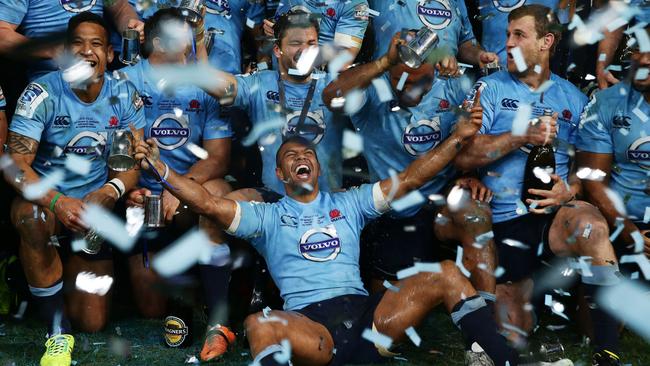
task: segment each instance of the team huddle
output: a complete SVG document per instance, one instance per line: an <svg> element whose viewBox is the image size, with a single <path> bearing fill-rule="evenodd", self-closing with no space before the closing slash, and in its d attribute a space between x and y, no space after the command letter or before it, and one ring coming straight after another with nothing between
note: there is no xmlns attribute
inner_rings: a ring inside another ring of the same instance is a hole
<svg viewBox="0 0 650 366"><path fill-rule="evenodd" d="M7 211L20 238L17 251L36 313L48 330L41 366L71 365L75 332L98 332L109 322L111 292L89 291L78 279L114 275L114 257L126 256L133 300L141 317L165 320L166 344L174 348L186 342L188 316L176 313L162 284L195 269L208 322L202 337L201 361L217 360L245 336L255 365L335 365L379 363L395 356L395 346L413 339L414 330L441 303L463 336L467 365L573 365L570 359L541 360L522 355L538 322L538 295L563 289L542 276L544 271L574 270L579 281L577 296L591 328L592 365L622 365L626 355L618 341L624 311L608 306L608 296L644 272L650 250L649 142L650 88L649 8L642 2L607 1L588 9L574 1L520 1L511 6L498 1L473 6L459 0L244 1L88 1L0 0L0 54L24 58L29 81L21 93L0 94L0 140L5 146L0 165L7 183L17 194ZM242 324L228 324L227 303L236 242L244 242L266 268L281 297L282 309L256 309L244 319L245 334L235 334ZM587 96L572 75L580 46L597 43L594 84L601 88ZM475 14L482 28L481 44L476 39L469 14ZM441 258L441 247L456 247L457 261ZM350 150L366 167L349 171ZM251 154L262 160L259 174ZM552 299L546 305L561 314Z"/></svg>

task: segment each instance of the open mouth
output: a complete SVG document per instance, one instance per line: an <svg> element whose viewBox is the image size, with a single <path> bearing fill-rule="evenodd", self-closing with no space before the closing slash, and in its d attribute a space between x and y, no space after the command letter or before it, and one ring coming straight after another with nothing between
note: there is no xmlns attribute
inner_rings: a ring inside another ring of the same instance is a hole
<svg viewBox="0 0 650 366"><path fill-rule="evenodd" d="M85 60L86 63L90 66L94 68L97 66L97 62L95 61L89 60Z"/></svg>
<svg viewBox="0 0 650 366"><path fill-rule="evenodd" d="M300 164L294 170L297 177L302 180L308 180L311 174L311 169L308 165L304 164Z"/></svg>

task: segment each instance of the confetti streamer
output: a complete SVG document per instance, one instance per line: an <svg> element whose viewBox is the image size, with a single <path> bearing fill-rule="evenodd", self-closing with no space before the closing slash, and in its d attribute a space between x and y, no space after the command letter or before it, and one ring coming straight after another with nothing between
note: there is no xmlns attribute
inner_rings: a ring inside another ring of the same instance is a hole
<svg viewBox="0 0 650 366"><path fill-rule="evenodd" d="M488 231L488 232L481 234L475 237L476 244L477 243L484 245L494 238L494 232L492 231Z"/></svg>
<svg viewBox="0 0 650 366"><path fill-rule="evenodd" d="M416 267L412 266L398 271L396 274L397 279L400 280L408 277L413 276L419 273Z"/></svg>
<svg viewBox="0 0 650 366"><path fill-rule="evenodd" d="M409 75L407 72L403 72L396 86L396 88L398 91L402 91L402 90Z"/></svg>
<svg viewBox="0 0 650 366"><path fill-rule="evenodd" d="M366 328L362 334L362 338L374 344L386 349L390 349L393 341L392 338L373 330Z"/></svg>
<svg viewBox="0 0 650 366"><path fill-rule="evenodd" d="M199 146L193 143L189 143L188 145L187 143L187 149L194 155L198 158L202 160L208 159L209 155L209 154L206 150Z"/></svg>
<svg viewBox="0 0 650 366"><path fill-rule="evenodd" d="M502 241L503 243L512 247L514 247L527 250L531 248L527 245L519 241L512 239L507 238Z"/></svg>
<svg viewBox="0 0 650 366"><path fill-rule="evenodd" d="M635 76L635 80L643 80L647 78L650 73L650 69L643 67L644 68L639 68L636 72Z"/></svg>
<svg viewBox="0 0 650 366"><path fill-rule="evenodd" d="M113 283L113 278L107 275L97 276L93 273L84 271L78 274L76 278L75 285L78 290L102 296L106 295Z"/></svg>
<svg viewBox="0 0 650 366"><path fill-rule="evenodd" d="M348 92L346 96L346 100L344 106L344 112L349 115L352 115L358 112L363 106L365 100L365 96L363 90L355 89Z"/></svg>
<svg viewBox="0 0 650 366"><path fill-rule="evenodd" d="M415 345L418 347L419 347L421 343L421 339L419 335L417 333L415 329L411 326L405 330L405 332L406 334L413 343Z"/></svg>
<svg viewBox="0 0 650 366"><path fill-rule="evenodd" d="M523 72L527 70L528 67L525 60L522 52L520 48L516 47L511 49L511 53L514 59L515 64L519 72Z"/></svg>
<svg viewBox="0 0 650 366"><path fill-rule="evenodd" d="M277 322L283 324L284 326L288 326L288 322L286 319L278 317L279 316L270 315L272 316L262 317L258 317L258 321L261 323L273 322Z"/></svg>
<svg viewBox="0 0 650 366"><path fill-rule="evenodd" d="M379 99L381 103L387 102L393 99L393 95L390 87L384 78L376 78L372 80L372 84L376 91Z"/></svg>
<svg viewBox="0 0 650 366"><path fill-rule="evenodd" d="M345 65L354 60L354 56L346 50L342 51L333 59L328 63L328 71L330 75L337 75L342 69Z"/></svg>
<svg viewBox="0 0 650 366"><path fill-rule="evenodd" d="M255 26L255 21L249 18L247 18L246 21L246 26L251 29L253 29Z"/></svg>
<svg viewBox="0 0 650 366"><path fill-rule="evenodd" d="M632 238L634 242L634 253L639 253L643 251L644 245L644 239L641 233L638 230L633 232L630 235Z"/></svg>
<svg viewBox="0 0 650 366"><path fill-rule="evenodd" d="M636 254L632 255L625 255L621 257L620 262L621 264L628 263L637 263L643 275L646 279L650 279L650 263L644 254Z"/></svg>
<svg viewBox="0 0 650 366"><path fill-rule="evenodd" d="M607 196L612 203L619 214L624 217L626 216L626 210L625 205L619 194L611 189L607 187L604 188L604 189Z"/></svg>
<svg viewBox="0 0 650 366"><path fill-rule="evenodd" d="M513 136L523 136L527 133L530 123L529 123L532 111L532 106L528 104L520 104L519 108L517 111L513 120L512 127L511 131Z"/></svg>
<svg viewBox="0 0 650 366"><path fill-rule="evenodd" d="M80 175L85 175L89 174L91 167L91 162L88 160L78 155L74 154L68 154L66 157L65 168L74 173Z"/></svg>
<svg viewBox="0 0 650 366"><path fill-rule="evenodd" d="M288 339L284 339L280 342L281 348L282 346L282 351L274 354L274 358L278 363L283 364L288 364L290 360L291 356L291 345Z"/></svg>
<svg viewBox="0 0 650 366"><path fill-rule="evenodd" d="M384 280L383 285L385 288L391 291L395 292L399 292L400 288L396 286L395 286L388 281L386 280Z"/></svg>
<svg viewBox="0 0 650 366"><path fill-rule="evenodd" d="M423 204L426 200L424 196L417 190L415 190L402 197L397 200L393 201L391 204L392 209L399 212L414 206Z"/></svg>
<svg viewBox="0 0 650 366"><path fill-rule="evenodd" d="M363 150L363 138L359 134L347 129L343 131L342 145L344 158L347 159L355 157L359 155Z"/></svg>
<svg viewBox="0 0 650 366"><path fill-rule="evenodd" d="M650 52L650 38L647 33L644 29L635 29L634 33L637 41L639 45L639 50L641 53Z"/></svg>
<svg viewBox="0 0 650 366"><path fill-rule="evenodd" d="M212 245L210 239L204 231L200 230L194 230L187 233L162 251L155 257L152 264L154 269L163 277L169 277L183 272L195 264L202 258L209 257L212 252Z"/></svg>
<svg viewBox="0 0 650 366"><path fill-rule="evenodd" d="M464 266L462 262L463 254L463 248L460 246L457 247L457 252L455 264L459 268L461 272L464 276L470 278L471 274Z"/></svg>
<svg viewBox="0 0 650 366"><path fill-rule="evenodd" d="M499 266L495 269L494 275L496 278L500 278L505 272L505 269L503 267Z"/></svg>
<svg viewBox="0 0 650 366"><path fill-rule="evenodd" d="M638 283L629 281L625 281L616 286L605 286L596 294L596 301L598 305L613 316L624 322L625 324L648 341L650 341L650 310L650 304L648 297L649 288Z"/></svg>
<svg viewBox="0 0 650 366"><path fill-rule="evenodd" d="M33 201L38 199L44 196L50 189L54 189L65 177L65 172L61 169L55 169L48 174L44 176L37 182L30 184L25 187L23 191L23 195L26 200Z"/></svg>
<svg viewBox="0 0 650 366"><path fill-rule="evenodd" d="M134 236L130 236L126 229L126 225L123 221L106 209L96 204L88 203L81 216L82 221L87 225L101 237L108 241L123 252L127 252L131 250L137 238Z"/></svg>
<svg viewBox="0 0 650 366"><path fill-rule="evenodd" d="M544 247L544 242L540 242L538 246L537 253L537 255L538 257L542 255Z"/></svg>
<svg viewBox="0 0 650 366"><path fill-rule="evenodd" d="M635 107L632 111L642 122L646 122L648 120L648 116L642 111L637 107Z"/></svg>
<svg viewBox="0 0 650 366"><path fill-rule="evenodd" d="M263 136L264 136L272 132L277 132L285 125L286 121L278 117L255 125L249 134L241 141L244 146L250 146L252 145Z"/></svg>
<svg viewBox="0 0 650 366"><path fill-rule="evenodd" d="M584 168L579 168L576 173L577 177L580 179L590 180L595 181L603 181L607 174L603 171L599 169L592 169L588 167L582 167Z"/></svg>
<svg viewBox="0 0 650 366"><path fill-rule="evenodd" d="M270 307L266 306L262 311L263 312L263 316L266 318L268 318L270 314L271 310L272 311Z"/></svg>
<svg viewBox="0 0 650 366"><path fill-rule="evenodd" d="M456 212L466 205L466 203L469 196L468 192L459 186L455 185L450 191L447 197L447 206L451 212Z"/></svg>
<svg viewBox="0 0 650 366"><path fill-rule="evenodd" d="M550 80L546 80L533 92L536 94L540 94L546 92L554 83L554 81Z"/></svg>
<svg viewBox="0 0 650 366"><path fill-rule="evenodd" d="M643 220L643 224L644 223L648 224L646 223L650 222L650 207L646 206L645 209Z"/></svg>
<svg viewBox="0 0 650 366"><path fill-rule="evenodd" d="M414 265L415 269L419 272L439 273L443 272L442 271L440 263L420 262L416 262Z"/></svg>

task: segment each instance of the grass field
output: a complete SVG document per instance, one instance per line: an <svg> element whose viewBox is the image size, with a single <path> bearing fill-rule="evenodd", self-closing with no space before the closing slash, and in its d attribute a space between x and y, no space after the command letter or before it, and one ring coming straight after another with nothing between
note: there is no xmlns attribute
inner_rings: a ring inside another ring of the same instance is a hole
<svg viewBox="0 0 650 366"><path fill-rule="evenodd" d="M200 339L195 339L193 346L186 349L169 349L162 345L160 321L138 319L125 317L111 322L105 330L96 334L77 334L74 356L77 365L107 366L126 365L183 365L188 356L198 355L201 345ZM419 348L409 344L403 345L403 352L400 358L390 361L387 365L463 365L464 352L459 332L453 325L446 314L436 310L418 330L423 342ZM29 319L23 322L5 321L0 328L0 366L14 365L19 366L37 365L43 350L44 336L42 327L36 321ZM552 332L542 326L534 336L534 340L558 338L567 350L566 356L570 358L578 365L590 365L590 348L584 342L572 325L562 330ZM625 330L622 335L625 363L633 365L650 365L650 346L637 336ZM222 360L210 364L233 365L248 365L251 361L250 353L244 346L240 335L235 349Z"/></svg>

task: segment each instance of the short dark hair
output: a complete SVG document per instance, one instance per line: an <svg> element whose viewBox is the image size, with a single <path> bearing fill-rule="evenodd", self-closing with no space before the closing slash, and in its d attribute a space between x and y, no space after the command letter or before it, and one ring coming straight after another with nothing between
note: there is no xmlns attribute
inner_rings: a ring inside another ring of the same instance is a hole
<svg viewBox="0 0 650 366"><path fill-rule="evenodd" d="M144 29L145 41L144 46L142 51L143 57L147 58L153 51L153 39L161 36L165 22L170 21L177 21L182 23L186 23L186 19L178 8L165 8L157 11L150 17L146 19Z"/></svg>
<svg viewBox="0 0 650 366"><path fill-rule="evenodd" d="M522 18L526 16L531 16L534 18L536 34L539 39L549 33L552 33L555 37L554 42L550 49L551 56L554 52L561 39L562 33L562 27L555 13L548 7L537 4L533 4L531 5L525 5L518 8L509 13L508 18L508 22Z"/></svg>
<svg viewBox="0 0 650 366"><path fill-rule="evenodd" d="M296 28L315 28L318 34L320 29L317 16L302 10L291 10L286 13L283 13L276 22L273 28L274 32L275 42L279 45L289 29Z"/></svg>
<svg viewBox="0 0 650 366"><path fill-rule="evenodd" d="M105 20L100 16L94 13L86 11L78 14L72 17L68 22L65 41L66 45L70 45L73 39L75 30L83 23L93 23L101 26L104 30L106 41L109 42L110 40L110 32L109 27Z"/></svg>
<svg viewBox="0 0 650 366"><path fill-rule="evenodd" d="M290 143L295 143L301 145L310 149L316 152L315 146L313 142L301 136L297 135L290 135L285 137L282 143L278 149L276 153L276 166L280 167L280 157L281 159L280 152L284 146ZM316 159L318 160L317 154Z"/></svg>

